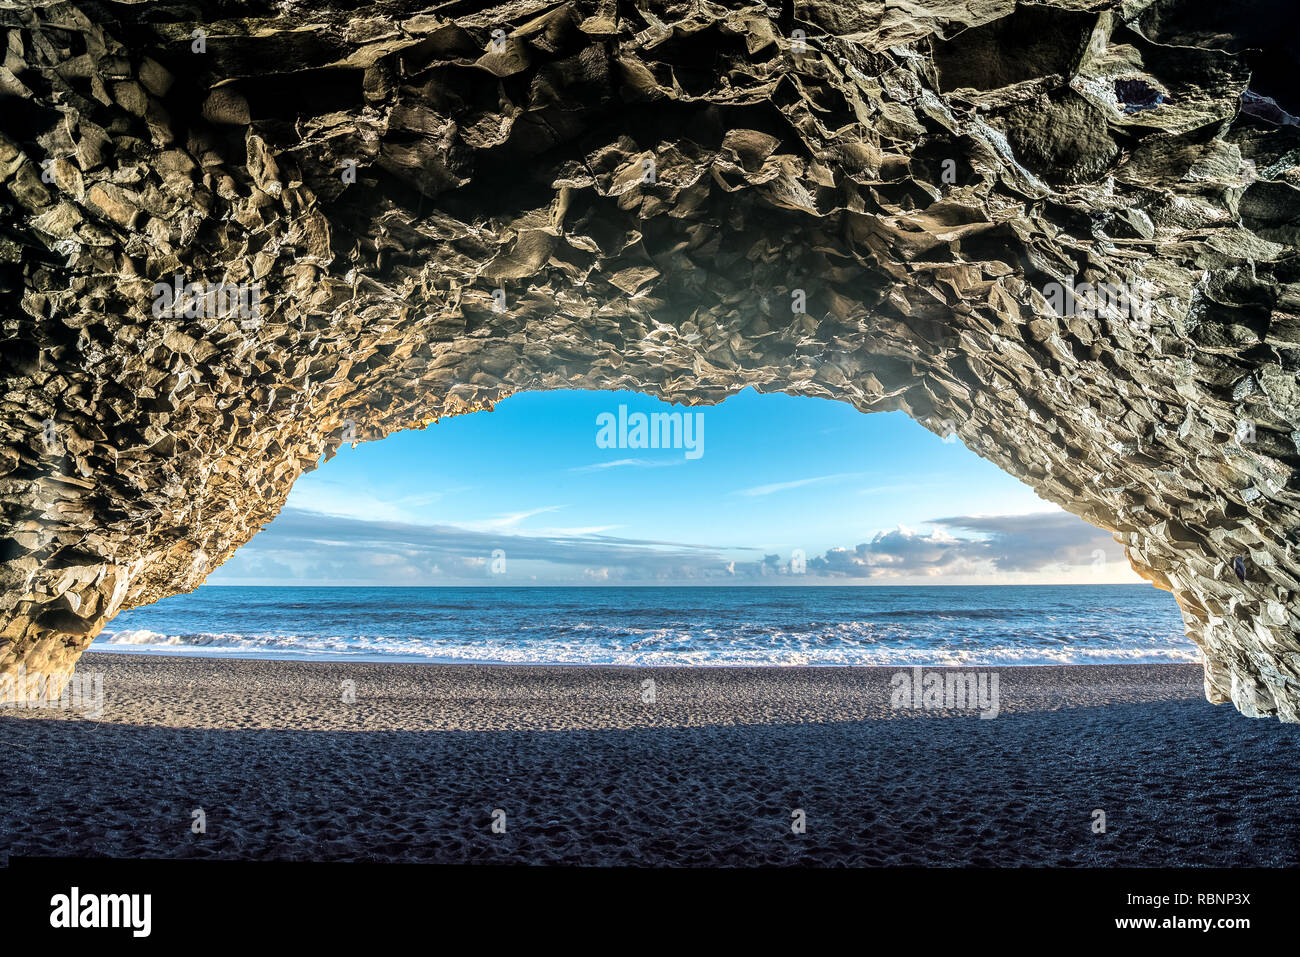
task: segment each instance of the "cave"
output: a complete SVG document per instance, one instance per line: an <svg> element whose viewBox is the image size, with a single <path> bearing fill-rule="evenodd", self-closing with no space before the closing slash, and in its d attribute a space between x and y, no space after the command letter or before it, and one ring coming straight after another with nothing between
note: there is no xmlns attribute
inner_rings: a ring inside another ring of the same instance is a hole
<svg viewBox="0 0 1300 957"><path fill-rule="evenodd" d="M1300 104L1288 99L1299 35L1277 1L1224 5L1176 0L879 3L550 0L432 5L418 0L190 0L156 4L86 0L0 8L0 379L4 380L0 453L0 672L66 677L96 634L120 611L193 589L277 514L295 480L341 447L490 407L516 391L627 388L685 404L715 403L745 387L842 400L864 413L897 409L968 446L1058 505L1115 535L1140 575L1174 594L1205 663L1205 696L1248 715L1300 722Z"/></svg>

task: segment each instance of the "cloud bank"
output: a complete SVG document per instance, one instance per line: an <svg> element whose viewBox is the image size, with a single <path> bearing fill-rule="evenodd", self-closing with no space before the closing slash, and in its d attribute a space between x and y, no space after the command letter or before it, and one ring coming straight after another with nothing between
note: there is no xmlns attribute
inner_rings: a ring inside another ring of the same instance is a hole
<svg viewBox="0 0 1300 957"><path fill-rule="evenodd" d="M585 529L558 529L549 534L516 534L504 523L496 527L467 527L363 520L286 507L277 519L213 576L213 584L526 584L657 583L740 584L796 578L791 565L797 551L762 554L760 549L744 545L684 543L612 536ZM876 533L867 541L802 556L806 572L797 579L807 583L851 583L869 580L943 580L974 575L1030 574L1091 567L1123 560L1122 550L1110 535L1063 511L1020 515L943 517L927 523L932 529L924 533L901 526Z"/></svg>
<svg viewBox="0 0 1300 957"><path fill-rule="evenodd" d="M872 539L853 548L833 548L807 562L808 572L848 578L893 577L902 575L935 577L944 575L1022 572L1029 573L1122 561L1124 551L1111 535L1064 511L1000 516L951 516L930 521L936 528L926 535L901 526L893 530L876 534ZM956 531L976 533L972 536L957 536Z"/></svg>

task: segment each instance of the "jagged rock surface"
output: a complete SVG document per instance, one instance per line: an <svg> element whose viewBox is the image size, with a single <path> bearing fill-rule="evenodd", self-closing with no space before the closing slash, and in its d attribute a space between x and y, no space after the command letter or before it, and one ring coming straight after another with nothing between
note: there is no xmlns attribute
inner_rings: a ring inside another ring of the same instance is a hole
<svg viewBox="0 0 1300 957"><path fill-rule="evenodd" d="M845 400L863 411L902 409L936 431L948 420L970 447L1072 512L1115 533L1139 571L1178 597L1189 634L1206 653L1206 696L1252 714L1300 721L1300 257L1300 133L1284 93L1298 63L1273 5L989 0L788 4L524 0L503 4L320 0L312 3L193 0L176 4L0 2L0 614L0 670L62 673L118 611L192 588L276 515L296 477L353 437L367 441L534 388L628 388L684 402L715 402L744 387ZM155 282L258 283L260 316L155 316ZM1052 283L1122 284L1151 294L1150 318L1053 308Z"/></svg>

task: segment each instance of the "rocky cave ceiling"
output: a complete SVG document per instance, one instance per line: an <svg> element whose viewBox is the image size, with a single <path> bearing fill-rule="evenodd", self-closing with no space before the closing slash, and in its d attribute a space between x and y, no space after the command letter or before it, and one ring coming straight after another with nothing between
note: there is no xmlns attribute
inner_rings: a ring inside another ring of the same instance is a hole
<svg viewBox="0 0 1300 957"><path fill-rule="evenodd" d="M838 399L865 411L902 409L935 431L953 426L966 444L1052 501L1114 533L1141 574L1177 596L1190 637L1205 651L1207 697L1253 715L1300 721L1300 137L1295 28L1284 21L1285 4L968 0L748 3L525 0L502 4L381 0L0 3L0 671L63 674L116 612L194 587L277 514L295 478L340 447L488 406L514 391L562 388L634 389L683 403L715 402L745 387ZM251 290L253 309L215 298L157 306L176 281ZM1136 293L1093 301L1081 284Z"/></svg>

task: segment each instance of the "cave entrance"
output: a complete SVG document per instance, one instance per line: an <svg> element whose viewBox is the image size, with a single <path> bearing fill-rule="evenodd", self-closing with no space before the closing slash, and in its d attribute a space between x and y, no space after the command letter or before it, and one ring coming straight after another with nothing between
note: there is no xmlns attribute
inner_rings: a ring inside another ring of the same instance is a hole
<svg viewBox="0 0 1300 957"><path fill-rule="evenodd" d="M571 664L985 664L1194 660L1173 598L1142 583L1111 535L1041 501L1031 490L967 449L954 433L935 435L900 412L865 416L841 402L745 390L715 406L676 406L636 392L564 390L515 394L492 410L351 447L298 480L281 513L196 590L118 615L91 650L154 654Z"/></svg>

